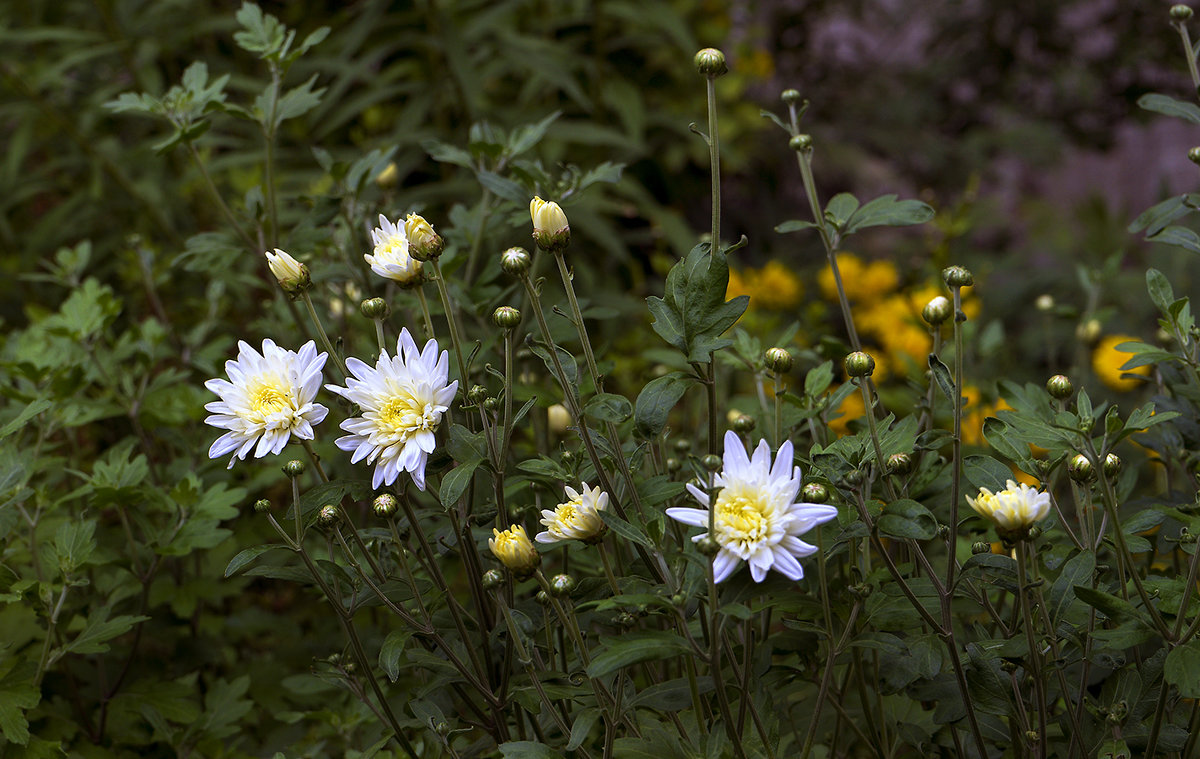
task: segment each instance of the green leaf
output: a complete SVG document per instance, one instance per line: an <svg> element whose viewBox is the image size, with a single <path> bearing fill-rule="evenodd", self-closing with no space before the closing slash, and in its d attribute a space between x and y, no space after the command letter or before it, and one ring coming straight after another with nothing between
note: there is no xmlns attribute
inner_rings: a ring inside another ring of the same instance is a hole
<svg viewBox="0 0 1200 759"><path fill-rule="evenodd" d="M602 521L618 535L623 538L647 548L654 548L653 544L641 529L624 520L614 512L609 510L599 511Z"/></svg>
<svg viewBox="0 0 1200 759"><path fill-rule="evenodd" d="M581 710L573 722L569 739L566 749L572 751L578 749L587 739L592 729L598 720L601 714L599 710L595 708Z"/></svg>
<svg viewBox="0 0 1200 759"><path fill-rule="evenodd" d="M833 365L832 361L826 361L809 371L805 376L804 389L805 395L812 397L817 397L824 393L830 385L833 379Z"/></svg>
<svg viewBox="0 0 1200 759"><path fill-rule="evenodd" d="M1005 489L1007 481L1013 479L1012 471L1006 466L990 456L980 455L971 455L964 458L964 473L969 482L976 488L986 488L995 493Z"/></svg>
<svg viewBox="0 0 1200 759"><path fill-rule="evenodd" d="M47 409L52 405L51 401L44 399L38 399L28 404L20 411L16 417L4 425L0 430L0 439L6 438L24 427L31 419Z"/></svg>
<svg viewBox="0 0 1200 759"><path fill-rule="evenodd" d="M541 140L552 123L560 117L562 111L555 111L537 123L524 125L514 130L508 141L508 156L515 157L534 147Z"/></svg>
<svg viewBox="0 0 1200 759"><path fill-rule="evenodd" d="M443 506L448 509L457 503L472 481L473 475L479 464L478 460L462 463L444 475L441 481L439 491L439 497Z"/></svg>
<svg viewBox="0 0 1200 759"><path fill-rule="evenodd" d="M534 340L531 336L527 336L524 344L536 355L542 359L551 375L561 382L563 381L571 387L577 387L578 379L578 365L573 355L560 346L554 344L554 349L565 374L565 378L560 377L551 356L544 343Z"/></svg>
<svg viewBox="0 0 1200 759"><path fill-rule="evenodd" d="M96 523L93 519L81 522L69 521L59 526L55 533L54 544L59 566L63 574L71 574L80 566L86 563L96 547L95 533Z"/></svg>
<svg viewBox="0 0 1200 759"><path fill-rule="evenodd" d="M916 540L929 540L937 535L938 523L933 514L921 504L909 499L901 499L887 505L877 520L876 524L880 533L895 538L910 538Z"/></svg>
<svg viewBox="0 0 1200 759"><path fill-rule="evenodd" d="M531 741L511 741L499 745L498 749L501 756L507 759L561 759L561 755L547 745Z"/></svg>
<svg viewBox="0 0 1200 759"><path fill-rule="evenodd" d="M276 543L249 547L239 552L228 564L224 573L224 577L229 578L250 564L261 555L272 550L287 547L281 543Z"/></svg>
<svg viewBox="0 0 1200 759"><path fill-rule="evenodd" d="M412 630L394 630L389 633L381 647L379 658L380 665L391 681L395 683L399 677L400 669L399 662L408 641L412 635Z"/></svg>
<svg viewBox="0 0 1200 759"><path fill-rule="evenodd" d="M670 412L691 385L697 381L692 376L679 372L673 372L648 382L637 397L634 410L635 427L646 439L653 439L661 433L666 425Z"/></svg>
<svg viewBox="0 0 1200 759"><path fill-rule="evenodd" d="M824 212L826 219L841 231L849 219L859 207L859 202L855 196L849 193L838 193L828 203Z"/></svg>
<svg viewBox="0 0 1200 759"><path fill-rule="evenodd" d="M664 297L647 297L647 305L655 319L652 326L661 337L686 355L688 361L694 363L708 363L714 351L731 344L730 340L720 338L743 314L749 302L748 296L739 296L729 301L725 300L729 277L728 264L725 255L719 251L709 254L709 244L701 243L693 248L686 258L675 265L667 275Z"/></svg>
<svg viewBox="0 0 1200 759"><path fill-rule="evenodd" d="M487 170L478 170L476 175L481 185L497 196L522 207L527 206L530 200L530 194L524 187L510 179L506 178Z"/></svg>
<svg viewBox="0 0 1200 759"><path fill-rule="evenodd" d="M928 363L934 378L936 382L943 394L952 404L956 402L957 398L957 394L955 388L949 369L935 354L930 354L928 358Z"/></svg>
<svg viewBox="0 0 1200 759"><path fill-rule="evenodd" d="M923 202L915 200L897 200L897 195L889 194L871 200L852 214L843 226L842 232L844 236L865 228L877 226L907 226L926 223L934 218L935 213L932 207Z"/></svg>
<svg viewBox="0 0 1200 759"><path fill-rule="evenodd" d="M787 233L819 227L816 223L802 220L789 220L775 226L774 230L778 233Z"/></svg>
<svg viewBox="0 0 1200 759"><path fill-rule="evenodd" d="M1125 740L1111 739L1103 742L1098 750L1095 759L1131 759L1133 755L1128 745Z"/></svg>
<svg viewBox="0 0 1200 759"><path fill-rule="evenodd" d="M1175 300L1172 286L1166 277L1158 269L1150 268L1146 272L1146 283L1148 292L1155 305L1165 314L1169 313L1171 306Z"/></svg>
<svg viewBox="0 0 1200 759"><path fill-rule="evenodd" d="M1178 226L1169 226L1159 232L1146 238L1147 241L1167 244L1182 248L1192 253L1200 253L1200 236L1194 231L1186 227Z"/></svg>
<svg viewBox="0 0 1200 759"><path fill-rule="evenodd" d="M591 663L587 668L588 677L602 678L630 665L648 661L654 661L692 653L686 640L675 633L663 631L649 631L623 635L618 638L605 639L602 648L593 657Z"/></svg>
<svg viewBox="0 0 1200 759"><path fill-rule="evenodd" d="M1076 585L1073 590L1078 598L1099 611L1107 617L1117 623L1131 622L1153 631L1153 627L1146 612L1133 606L1129 602L1105 592L1086 586Z"/></svg>
<svg viewBox="0 0 1200 759"><path fill-rule="evenodd" d="M1178 100L1163 94L1155 93L1148 93L1141 96L1137 102L1138 106L1146 110L1183 119L1195 124L1200 124L1200 108L1194 104Z"/></svg>
<svg viewBox="0 0 1200 759"><path fill-rule="evenodd" d="M0 684L0 731L6 741L24 746L28 743L30 736L24 711L38 705L41 695L40 690L30 682L13 682L7 677Z"/></svg>
<svg viewBox="0 0 1200 759"><path fill-rule="evenodd" d="M1151 207L1138 216L1126 229L1131 233L1135 233L1145 230L1147 235L1155 234L1172 221L1185 215L1192 210L1186 203L1193 197L1185 194L1171 197Z"/></svg>
<svg viewBox="0 0 1200 759"><path fill-rule="evenodd" d="M1075 598L1074 587L1089 582L1095 567L1095 553L1091 551L1081 551L1064 563L1059 575L1052 584L1049 595L1049 610L1053 624L1057 625L1066 613Z"/></svg>
<svg viewBox="0 0 1200 759"><path fill-rule="evenodd" d="M622 422L633 414L633 407L629 400L623 396L611 393L600 393L589 399L584 409L584 413L591 418L616 423Z"/></svg>
<svg viewBox="0 0 1200 759"><path fill-rule="evenodd" d="M1163 675L1166 681L1177 688L1181 697L1191 699L1200 698L1200 639L1193 637L1187 644L1173 648L1167 655L1163 668Z"/></svg>
<svg viewBox="0 0 1200 759"><path fill-rule="evenodd" d="M111 619L107 618L110 611L109 607L102 607L92 612L83 631L61 649L59 656L67 653L82 654L90 654L101 653L109 650L108 641L129 631L133 626L151 618L146 616L120 615Z"/></svg>
<svg viewBox="0 0 1200 759"><path fill-rule="evenodd" d="M325 88L312 89L319 75L313 74L306 82L286 92L278 101L275 106L275 118L271 128L276 128L283 121L303 115L320 104Z"/></svg>

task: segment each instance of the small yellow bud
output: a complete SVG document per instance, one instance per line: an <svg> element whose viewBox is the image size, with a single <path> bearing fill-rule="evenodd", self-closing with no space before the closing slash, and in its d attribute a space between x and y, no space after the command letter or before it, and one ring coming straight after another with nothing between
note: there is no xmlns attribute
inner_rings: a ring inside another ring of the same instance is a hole
<svg viewBox="0 0 1200 759"><path fill-rule="evenodd" d="M284 292L294 297L311 285L311 279L308 268L282 249L275 249L274 254L268 250L265 254L270 269Z"/></svg>
<svg viewBox="0 0 1200 759"><path fill-rule="evenodd" d="M405 221L404 228L409 244L410 256L419 261L423 261L437 258L445 248L445 243L443 239L424 218L416 214L409 214Z"/></svg>
<svg viewBox="0 0 1200 759"><path fill-rule="evenodd" d="M534 229L533 236L536 243L540 249L557 252L563 250L569 245L570 239L569 223L565 214L556 202L543 200L536 196L530 201L530 213Z"/></svg>
<svg viewBox="0 0 1200 759"><path fill-rule="evenodd" d="M524 579L532 575L540 564L541 558L521 525L514 525L502 532L493 528L493 538L489 539L489 548L496 558L519 579Z"/></svg>
<svg viewBox="0 0 1200 759"><path fill-rule="evenodd" d="M570 412L561 404L554 404L548 408L548 424L551 431L558 435L564 434L567 430L572 421Z"/></svg>
<svg viewBox="0 0 1200 759"><path fill-rule="evenodd" d="M377 175L374 181L380 188L389 188L395 186L399 179L397 166L394 162L390 162L384 170Z"/></svg>

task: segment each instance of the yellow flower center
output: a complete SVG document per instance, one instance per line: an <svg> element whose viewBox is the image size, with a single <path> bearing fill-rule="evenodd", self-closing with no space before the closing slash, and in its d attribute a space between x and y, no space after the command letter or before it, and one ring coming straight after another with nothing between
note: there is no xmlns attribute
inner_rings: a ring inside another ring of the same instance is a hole
<svg viewBox="0 0 1200 759"><path fill-rule="evenodd" d="M389 428L391 432L405 438L420 430L437 430L437 421L430 405L422 402L409 393L402 391L387 400L379 409L378 416L381 427Z"/></svg>
<svg viewBox="0 0 1200 759"><path fill-rule="evenodd" d="M374 253L376 256L403 257L408 257L408 241L405 236L397 233L389 236L375 246Z"/></svg>
<svg viewBox="0 0 1200 759"><path fill-rule="evenodd" d="M248 395L250 409L257 414L265 416L282 411L290 405L290 398L288 393L276 384L271 384L262 380Z"/></svg>
<svg viewBox="0 0 1200 759"><path fill-rule="evenodd" d="M582 499L576 499L568 502L559 504L555 511L555 518L561 526L570 528L578 526L575 523L580 514L579 509L582 504Z"/></svg>
<svg viewBox="0 0 1200 759"><path fill-rule="evenodd" d="M720 544L736 543L747 550L769 536L771 522L762 503L751 494L733 494L724 489L718 496L716 504L715 528Z"/></svg>

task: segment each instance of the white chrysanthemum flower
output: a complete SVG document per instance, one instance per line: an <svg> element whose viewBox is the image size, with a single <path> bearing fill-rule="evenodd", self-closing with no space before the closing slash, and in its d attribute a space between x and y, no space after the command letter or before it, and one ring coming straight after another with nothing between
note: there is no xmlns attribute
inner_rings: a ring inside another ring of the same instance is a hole
<svg viewBox="0 0 1200 759"><path fill-rule="evenodd" d="M552 510L546 509L541 512L543 517L539 522L548 529L537 534L534 539L541 543L554 543L573 539L592 543L601 536L605 528L605 524L599 514L607 508L609 496L598 487L590 488L584 481L579 492L567 485L564 489L568 500Z"/></svg>
<svg viewBox="0 0 1200 759"><path fill-rule="evenodd" d="M373 253L364 255L365 260L376 274L395 281L403 285L415 284L421 277L422 264L410 255L409 242L403 226L395 224L381 214L379 218L380 226L372 230Z"/></svg>
<svg viewBox="0 0 1200 759"><path fill-rule="evenodd" d="M368 464L376 463L372 488L393 484L401 471L408 471L419 489L425 490L424 472L428 456L434 449L436 431L457 390L458 381L448 383L448 354L444 350L439 355L437 342L431 338L420 351L406 328L401 330L395 358L382 351L374 368L353 357L347 359L346 366L352 377L347 378L346 387L327 385L328 389L344 397L361 408L362 416L345 420L339 426L350 434L335 441L339 449L352 453L352 464L365 459Z"/></svg>
<svg viewBox="0 0 1200 759"><path fill-rule="evenodd" d="M716 498L713 536L720 548L713 560L714 577L718 583L730 576L742 561L747 561L755 582L761 582L769 569L774 569L790 579L800 580L804 573L798 559L816 552L818 548L799 539L801 534L837 516L837 509L827 505L795 502L801 487L800 469L792 465L793 447L789 440L782 444L773 463L768 443L763 439L750 458L737 433L728 430L724 440L723 471L715 476L715 485L721 488ZM692 526L709 527L709 493L693 484L687 484L688 490L706 509L676 507L666 510L667 516ZM709 534L704 533L693 538L697 542Z"/></svg>
<svg viewBox="0 0 1200 759"><path fill-rule="evenodd" d="M995 493L986 488L981 488L978 498L966 497L967 502L976 512L994 523L1002 533L1015 533L1026 529L1042 519L1050 512L1050 497L1048 492L1040 492L1024 483L1018 484L1011 479L1006 482L1006 489Z"/></svg>
<svg viewBox="0 0 1200 759"><path fill-rule="evenodd" d="M244 459L253 448L255 457L279 453L293 434L304 441L314 439L313 427L326 417L327 408L314 402L321 380L321 371L327 359L327 353L317 353L314 341L309 341L296 352L280 348L271 339L264 339L261 354L241 340L237 361L227 361L225 367L229 380L216 378L207 381L204 386L219 396L220 400L206 404L205 408L213 414L205 419L205 423L228 431L211 444L209 458L216 458L232 452L229 467L235 459Z"/></svg>
<svg viewBox="0 0 1200 759"><path fill-rule="evenodd" d="M264 253L270 270L282 289L289 294L295 294L311 285L311 278L307 267L289 254L281 249L276 248L274 252L267 251Z"/></svg>

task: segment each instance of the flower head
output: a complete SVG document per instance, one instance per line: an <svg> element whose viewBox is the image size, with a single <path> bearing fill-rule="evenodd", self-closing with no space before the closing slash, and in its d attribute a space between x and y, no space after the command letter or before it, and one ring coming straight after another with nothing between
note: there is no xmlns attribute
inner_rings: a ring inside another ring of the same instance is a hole
<svg viewBox="0 0 1200 759"><path fill-rule="evenodd" d="M546 250L559 251L566 248L570 240L569 224L565 214L556 202L543 200L536 196L531 200L530 207L531 218L534 229L533 236L539 248Z"/></svg>
<svg viewBox="0 0 1200 759"><path fill-rule="evenodd" d="M761 582L772 568L792 580L803 578L803 569L798 559L816 552L818 548L800 540L799 535L837 516L837 509L827 505L795 502L801 487L800 469L792 466L793 447L790 441L782 443L773 463L767 441L761 441L751 458L736 433L728 431L724 439L723 469L715 478L715 485L721 488L714 505L705 490L688 483L688 491L706 508L700 509L679 507L667 509L667 516L689 525L708 527L711 509L715 510L713 536L719 546L713 565L715 581L719 582L730 576L742 561L747 561L755 582ZM697 542L709 536L707 532L692 538Z"/></svg>
<svg viewBox="0 0 1200 759"><path fill-rule="evenodd" d="M442 237L435 232L431 224L418 214L409 214L404 225L404 231L409 243L411 255L419 261L423 261L438 257L444 249L445 243Z"/></svg>
<svg viewBox="0 0 1200 759"><path fill-rule="evenodd" d="M539 521L548 529L537 534L535 540L541 543L553 543L573 539L588 542L598 542L606 527L599 514L607 507L609 496L598 487L590 489L585 481L578 492L567 485L565 492L568 500L552 510L546 509L541 511L543 518Z"/></svg>
<svg viewBox="0 0 1200 759"><path fill-rule="evenodd" d="M216 458L232 452L229 467L235 459L244 459L253 448L256 458L279 453L293 434L304 441L314 438L313 427L327 416L327 407L313 402L320 387L321 371L327 358L327 353L317 353L314 341L308 341L298 352L282 349L269 339L264 339L261 353L243 341L239 342L238 358L224 364L229 380L217 378L206 381L205 387L219 396L220 400L206 404L205 409L213 413L204 422L227 431L210 446L209 457Z"/></svg>
<svg viewBox="0 0 1200 759"><path fill-rule="evenodd" d="M273 254L269 251L265 252L269 267L282 289L290 295L295 295L311 285L311 279L308 268L285 251L276 248Z"/></svg>
<svg viewBox="0 0 1200 759"><path fill-rule="evenodd" d="M495 557L509 570L522 579L533 574L540 564L541 558L528 537L524 527L520 525L514 525L502 532L494 527L493 536L488 542L489 548Z"/></svg>
<svg viewBox="0 0 1200 759"><path fill-rule="evenodd" d="M1125 335L1109 335L1100 340L1093 353L1092 364L1096 375L1105 385L1114 390L1122 392L1133 390L1141 386L1142 382L1129 375L1149 376L1151 370L1149 366L1140 366L1122 370L1121 367L1132 358L1132 353L1119 350L1117 346L1126 342L1138 342L1137 338Z"/></svg>
<svg viewBox="0 0 1200 759"><path fill-rule="evenodd" d="M1048 493L1038 491L1026 484L1019 484L1010 479L1006 483L1006 489L995 493L986 488L981 488L978 498L966 497L968 504L978 513L995 524L1002 537L1017 536L1042 519L1050 512L1050 497Z"/></svg>
<svg viewBox="0 0 1200 759"><path fill-rule="evenodd" d="M379 218L380 226L372 230L373 253L364 255L364 259L375 273L383 277L394 280L403 286L410 286L419 283L421 278L421 262L411 257L409 249L409 240L404 228L395 224L381 214Z"/></svg>
<svg viewBox="0 0 1200 759"><path fill-rule="evenodd" d="M336 444L341 450L352 453L351 462L365 461L375 465L372 488L393 484L400 471L408 471L419 489L425 489L424 472L428 456L434 449L436 431L457 390L458 381L448 382L448 354L444 350L439 355L437 342L431 338L420 351L406 328L399 335L396 357L382 352L373 368L353 356L347 359L346 367L353 376L347 378L345 388L329 384L327 388L359 406L363 415L342 421L341 428L350 434L337 439Z"/></svg>

